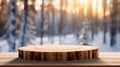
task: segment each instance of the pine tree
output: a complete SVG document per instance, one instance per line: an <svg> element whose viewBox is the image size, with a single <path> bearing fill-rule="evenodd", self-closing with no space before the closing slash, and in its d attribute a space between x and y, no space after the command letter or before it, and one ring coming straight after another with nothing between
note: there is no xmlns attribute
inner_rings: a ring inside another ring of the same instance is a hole
<svg viewBox="0 0 120 67"><path fill-rule="evenodd" d="M10 0L10 18L11 22L10 27L10 33L9 35L10 39L10 51L15 51L16 41L16 0Z"/></svg>
<svg viewBox="0 0 120 67"><path fill-rule="evenodd" d="M84 2L82 5L81 3L79 7L80 7L79 15L80 21L79 19L80 27L79 25L80 29L80 34L82 31L83 25L84 17L85 19L84 14Z"/></svg>
<svg viewBox="0 0 120 67"><path fill-rule="evenodd" d="M117 20L117 0L112 0L112 3L113 7L112 5L111 16L111 27L110 31L111 35L111 39L110 43L111 41L111 46L114 46L116 43L116 38L115 38L117 31L116 32L117 28L116 26Z"/></svg>
<svg viewBox="0 0 120 67"><path fill-rule="evenodd" d="M94 33L97 34L98 32L98 24L99 26L98 19L98 0L96 0L96 12L95 17L94 21L95 19L94 23L95 21L94 25L95 23L94 28Z"/></svg>
<svg viewBox="0 0 120 67"><path fill-rule="evenodd" d="M60 17L59 30L59 44L63 43L62 42L62 31L63 19L63 9L62 11L63 5L63 0L60 0Z"/></svg>
<svg viewBox="0 0 120 67"><path fill-rule="evenodd" d="M48 9L50 16L49 14L49 19L51 16L51 12L52 14L52 22L50 19L49 23L49 37L51 41L51 44L55 43L54 42L54 22L55 18L54 20L55 16L55 12L53 4L53 0L49 0L49 4L48 7L49 11Z"/></svg>
<svg viewBox="0 0 120 67"><path fill-rule="evenodd" d="M52 1L52 6L51 4L52 10L52 34L51 32L52 36L52 45L54 42L54 28L55 22L54 24L55 18L55 10L53 4L53 0Z"/></svg>
<svg viewBox="0 0 120 67"><path fill-rule="evenodd" d="M103 28L104 34L103 39L103 43L106 43L106 37L107 29L106 16L105 14L106 10L106 0L103 0L103 5L104 11L103 22L103 26L104 30Z"/></svg>
<svg viewBox="0 0 120 67"><path fill-rule="evenodd" d="M92 18L92 0L86 0L88 1L87 10L87 17L90 21Z"/></svg>
<svg viewBox="0 0 120 67"><path fill-rule="evenodd" d="M91 27L91 38L93 41L94 35L94 26L92 13L92 0L86 0L88 1L87 10L87 18L90 23Z"/></svg>
<svg viewBox="0 0 120 67"><path fill-rule="evenodd" d="M73 9L74 9L74 12L72 13L72 20L73 20L73 31L74 31L74 34L77 40L78 39L79 35L78 34L77 14L76 13L77 4L76 3L77 3L77 0L75 0L73 1ZM80 17L81 19L82 17ZM80 15L80 16L82 16ZM82 25L82 24L81 25Z"/></svg>
<svg viewBox="0 0 120 67"><path fill-rule="evenodd" d="M66 25L69 25L67 21L66 22L67 16L67 10L64 8L67 8L68 2L67 4L67 0L63 0L61 6L61 10L60 15L61 13L60 18L61 30L61 42L62 40L61 44L63 42L64 44L64 40L62 39L65 39L66 34L71 30L67 30L66 32L66 28L69 27Z"/></svg>
<svg viewBox="0 0 120 67"><path fill-rule="evenodd" d="M0 3L0 40L3 39L7 38L8 37L9 29L9 22L8 24L9 18L9 6L8 8L9 5L7 1L8 0L1 0ZM3 16L4 16L4 17L3 18Z"/></svg>
<svg viewBox="0 0 120 67"><path fill-rule="evenodd" d="M28 0L24 0L24 9L22 17L21 29L20 36L20 45L23 46L31 44L32 45L36 44L36 42L34 41L36 37L36 28L34 19L35 17L34 18L35 15L34 14L36 13L33 7L32 9L32 6L34 6L34 0L33 2L32 0L33 4L32 5L28 5Z"/></svg>
<svg viewBox="0 0 120 67"><path fill-rule="evenodd" d="M20 41L20 45L23 46L25 45L25 38L26 30L26 26L28 22L27 18L28 14L28 0L24 0L24 8L23 15L22 19L21 28Z"/></svg>
<svg viewBox="0 0 120 67"><path fill-rule="evenodd" d="M44 18L45 20L44 13L44 0L42 0L41 11L41 21L40 30L41 28L40 33L41 40L40 44L43 45L43 41L44 31L43 27L44 25Z"/></svg>

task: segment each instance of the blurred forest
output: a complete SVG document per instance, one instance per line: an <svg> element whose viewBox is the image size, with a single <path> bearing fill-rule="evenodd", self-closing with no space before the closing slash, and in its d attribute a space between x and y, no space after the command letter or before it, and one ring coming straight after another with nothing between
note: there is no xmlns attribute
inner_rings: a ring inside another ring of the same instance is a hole
<svg viewBox="0 0 120 67"><path fill-rule="evenodd" d="M17 51L18 48L23 46L30 45L41 45L50 44L54 45L58 44L63 45L61 44L82 45L93 45L93 43L97 43L95 45L100 47L100 51L120 51L119 46L120 48L120 41L119 43L120 37L120 0L0 0L0 51L11 51L9 52ZM111 48L111 47L115 47L116 48ZM105 48L110 48L108 49Z"/></svg>

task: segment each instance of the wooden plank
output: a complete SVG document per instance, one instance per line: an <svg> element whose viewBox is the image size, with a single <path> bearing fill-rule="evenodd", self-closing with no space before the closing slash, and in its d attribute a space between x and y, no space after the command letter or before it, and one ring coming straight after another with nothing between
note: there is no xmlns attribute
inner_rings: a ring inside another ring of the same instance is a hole
<svg viewBox="0 0 120 67"><path fill-rule="evenodd" d="M5 52L3 53L4 52L0 53L0 66L22 66L20 67L25 66L99 66L97 65L101 66L105 66L109 65L114 66L120 66L120 52L100 52L99 54L99 58L97 59L86 60L78 61L79 60L73 61L68 61L70 62L66 61L61 62L59 61L54 62L52 61L49 62L45 61L40 61L28 60L18 59L18 53L9 53ZM54 58L50 59L53 60L54 60ZM60 59L62 59L61 57Z"/></svg>

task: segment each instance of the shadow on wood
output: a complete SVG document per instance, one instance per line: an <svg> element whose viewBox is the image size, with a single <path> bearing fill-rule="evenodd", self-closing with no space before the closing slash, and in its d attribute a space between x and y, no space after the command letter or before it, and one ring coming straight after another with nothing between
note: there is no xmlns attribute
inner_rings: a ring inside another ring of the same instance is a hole
<svg viewBox="0 0 120 67"><path fill-rule="evenodd" d="M66 66L66 67L71 66L75 67L78 66L94 66L102 64L105 64L105 62L100 59L100 58L88 60L74 61L40 61L30 60L26 60L18 58L16 58L4 64L3 66L20 66L18 67L22 66L20 67L27 66L34 66L32 67L38 66L42 66L40 67L45 66L46 67L55 66L59 67Z"/></svg>

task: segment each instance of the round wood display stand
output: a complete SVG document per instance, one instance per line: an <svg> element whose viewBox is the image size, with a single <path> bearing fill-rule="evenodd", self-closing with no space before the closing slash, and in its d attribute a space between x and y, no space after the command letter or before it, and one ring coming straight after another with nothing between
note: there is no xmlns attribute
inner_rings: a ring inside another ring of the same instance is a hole
<svg viewBox="0 0 120 67"><path fill-rule="evenodd" d="M18 49L19 54L19 58L28 60L32 60L47 61L68 61L81 60L85 60L89 59L98 58L98 48L94 46L88 46L74 45L44 45L40 46L28 46L22 47Z"/></svg>

